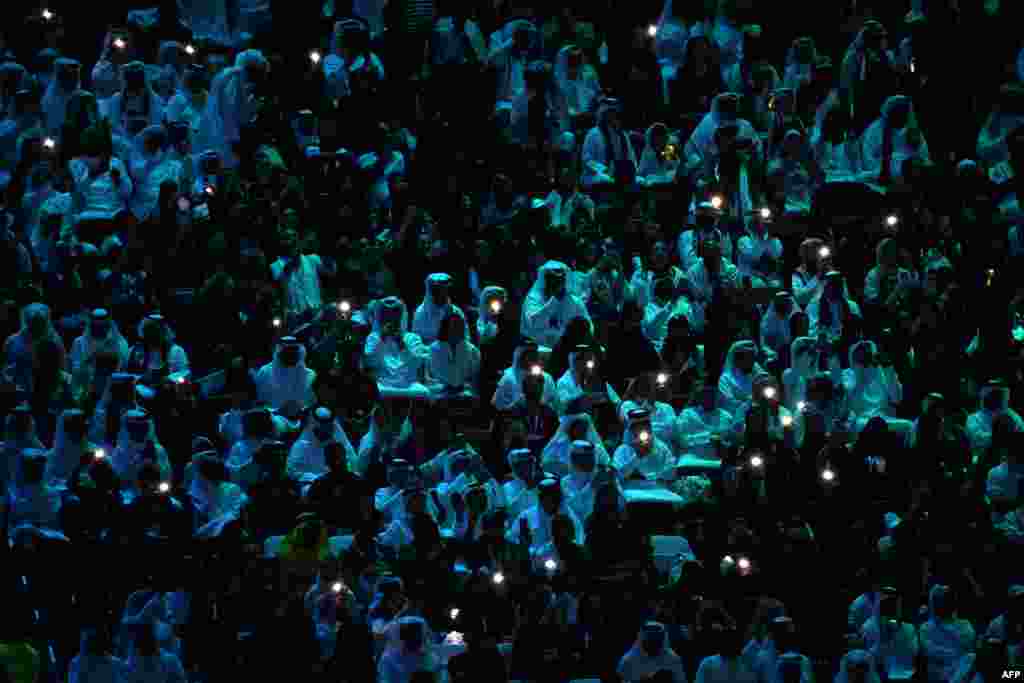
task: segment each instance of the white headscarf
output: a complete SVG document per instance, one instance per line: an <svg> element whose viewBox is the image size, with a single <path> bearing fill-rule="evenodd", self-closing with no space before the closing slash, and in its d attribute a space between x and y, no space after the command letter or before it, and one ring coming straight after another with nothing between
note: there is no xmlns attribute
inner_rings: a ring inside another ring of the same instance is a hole
<svg viewBox="0 0 1024 683"><path fill-rule="evenodd" d="M568 360L568 368L556 384L556 388L559 405L566 409L574 399L583 396L584 392L577 383L576 374L576 363L579 352L574 350L569 353ZM620 403L620 398L612 385L606 382L605 386L609 399L615 404Z"/></svg>
<svg viewBox="0 0 1024 683"><path fill-rule="evenodd" d="M752 371L748 374L742 373L735 365L735 354L741 349L747 349L754 353L756 358L757 347L752 340L738 340L732 344L728 352L719 381L719 395L722 402L722 408L735 417L740 406L751 399L754 377L761 374L766 374L763 368L755 361Z"/></svg>
<svg viewBox="0 0 1024 683"><path fill-rule="evenodd" d="M312 386L316 373L305 366L307 352L304 345L296 341L299 347L299 359L294 367L285 367L280 361L280 354L286 344L294 343L285 341L293 338L282 338L275 349L273 361L262 367L256 377L257 394L259 399L276 411L281 410L287 402L297 402L303 409L309 406L315 399Z"/></svg>
<svg viewBox="0 0 1024 683"><path fill-rule="evenodd" d="M711 109L703 118L691 135L684 148L685 162L690 163L694 162L694 157L702 163L710 165L710 161L718 158L719 152L714 140L717 129L726 122L722 119L721 110L723 102L728 99L741 97L736 93L726 93L717 94L712 102ZM760 137L749 122L738 117L735 121L739 127L738 136L754 140L755 146L755 156L760 156L761 150Z"/></svg>
<svg viewBox="0 0 1024 683"><path fill-rule="evenodd" d="M318 422L330 420L332 429L330 440L337 441L344 450L346 462L351 463L355 462L356 454L346 433L337 418L328 409L320 407L308 419L297 441L293 444L288 460L289 474L295 474L308 481L326 472L328 468L324 452L325 442L320 441L314 432Z"/></svg>
<svg viewBox="0 0 1024 683"><path fill-rule="evenodd" d="M587 423L586 435L583 440L592 443L595 449L595 459L596 465L611 465L611 460L603 444L603 440L595 428L591 416L585 413L560 416L558 429L555 435L543 450L541 464L544 471L561 476L568 474L571 469L571 454L573 442L569 435L569 427L581 419Z"/></svg>
<svg viewBox="0 0 1024 683"><path fill-rule="evenodd" d="M571 270L565 263L550 260L538 269L537 277L529 292L523 305L521 324L522 334L535 340L538 344L553 348L561 337L571 319L575 317L584 317L589 321L590 317L583 302L570 291ZM562 271L565 275L566 291L564 298L560 301L556 300L553 305L555 309L548 318L550 322L546 325L541 324L545 321L529 319L546 305L549 298L545 293L545 277L547 273L556 270Z"/></svg>
<svg viewBox="0 0 1024 683"><path fill-rule="evenodd" d="M71 367L73 373L84 375L79 381L84 384L90 383L95 373L95 359L98 354L105 353L116 355L119 360L118 366L114 370L115 374L127 362L129 355L129 345L121 333L116 323L109 315L105 309L97 309L91 314L91 319L99 317L108 321L110 326L107 335L100 340L93 337L87 323L86 330L74 340L71 352Z"/></svg>
<svg viewBox="0 0 1024 683"><path fill-rule="evenodd" d="M816 47L811 42L812 52L809 62L805 64L798 61L798 49L802 38L797 38L792 43L787 53L786 62L783 79L783 86L798 91L801 87L810 84L812 77L815 63L817 62L818 54Z"/></svg>
<svg viewBox="0 0 1024 683"><path fill-rule="evenodd" d="M255 113L248 82L245 75L246 68L268 68L268 62L259 50L245 50L237 55L234 66L224 70L217 75L212 82L206 108L203 115L197 147L201 149L212 149L218 152L223 160L225 168L233 168L237 163L232 145L240 140L241 130L251 119Z"/></svg>
<svg viewBox="0 0 1024 683"><path fill-rule="evenodd" d="M89 445L87 440L88 426L83 412L76 409L66 409L58 416L56 433L53 448L47 456L47 464L46 479L52 482L65 482L79 464L82 456ZM81 441L76 443L70 441L65 430L65 418L69 413L81 415L83 427L83 433Z"/></svg>
<svg viewBox="0 0 1024 683"><path fill-rule="evenodd" d="M111 461L111 465L119 477L125 484L133 485L140 466L146 444L151 441L154 445L155 456L163 479L168 479L172 471L166 452L157 440L154 421L151 416L143 411L133 409L125 412L121 417L121 425L118 435L115 449ZM139 442L133 440L128 429L128 420L137 420L145 419L148 424L148 432L143 441Z"/></svg>
<svg viewBox="0 0 1024 683"><path fill-rule="evenodd" d="M519 345L514 351L512 365L504 371L496 389L492 402L497 410L509 410L523 399L522 384L524 373L519 367L521 355L527 350L527 346ZM558 400L556 383L549 373L543 372L544 381L541 402L555 410L558 408Z"/></svg>
<svg viewBox="0 0 1024 683"><path fill-rule="evenodd" d="M431 285L447 284L450 289L452 282L451 276L445 273L434 273L427 276L424 283L425 291L424 297L420 305L416 309L413 320L413 332L419 336L424 343L429 344L437 339L440 325L449 312L455 312L465 318L462 310L450 300L445 304L438 304L432 299Z"/></svg>
<svg viewBox="0 0 1024 683"><path fill-rule="evenodd" d="M369 429L360 440L355 466L350 469L359 476L365 476L369 464L366 460L371 449L383 441L375 416L377 411L384 409L378 403L371 416ZM412 436L412 424L410 419L406 416L399 428L398 434L391 439L390 444L401 444Z"/></svg>
<svg viewBox="0 0 1024 683"><path fill-rule="evenodd" d="M571 130L571 121L569 117L571 113L582 114L593 110L595 104L601 93L601 88L597 73L587 63L581 63L576 80L569 80L568 61L569 54L578 49L575 45L566 45L560 49L556 56L554 70L554 80L561 106L558 108L562 116L559 122L562 130Z"/></svg>
<svg viewBox="0 0 1024 683"><path fill-rule="evenodd" d="M379 671L381 672L381 680L408 680L412 673L421 670L439 672L445 669L446 664L435 646L437 641L432 630L422 617L405 616L398 619L396 627L389 630L389 641L380 659ZM418 652L409 652L401 639L402 626L418 625L422 630L422 645Z"/></svg>
<svg viewBox="0 0 1024 683"><path fill-rule="evenodd" d="M925 161L930 160L928 146L921 131L919 143L913 146L908 140L908 130L916 127L914 111L910 98L900 95L889 97L882 106L881 115L865 131L861 139L860 159L863 173L879 174L881 167L885 132L888 120L898 106L906 105L909 109L907 124L903 128L893 131L892 154L892 177L901 176L903 163L910 158L918 158Z"/></svg>
<svg viewBox="0 0 1024 683"><path fill-rule="evenodd" d="M645 143L638 169L638 174L645 179L646 185L668 184L674 181L683 156L683 150L678 139L665 127L667 146L671 146L676 150L675 159L663 159L660 153L654 150L652 142L652 132L656 124L652 124L645 132Z"/></svg>
<svg viewBox="0 0 1024 683"><path fill-rule="evenodd" d="M655 38L655 53L660 63L673 66L679 68L685 65L686 47L690 36L690 32L683 22L673 14L673 0L665 0L662 12L658 20Z"/></svg>
<svg viewBox="0 0 1024 683"><path fill-rule="evenodd" d="M508 297L507 292L504 288L496 286L487 286L480 293L478 305L478 314L476 322L477 334L481 344L497 335L499 330L499 326L497 322L490 321L490 318L493 314L489 307L489 301L496 299L506 301Z"/></svg>

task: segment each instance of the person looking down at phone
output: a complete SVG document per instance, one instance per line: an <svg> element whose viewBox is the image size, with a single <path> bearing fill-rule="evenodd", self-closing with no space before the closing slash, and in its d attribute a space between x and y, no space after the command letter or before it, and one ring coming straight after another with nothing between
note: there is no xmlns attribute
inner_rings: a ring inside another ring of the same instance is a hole
<svg viewBox="0 0 1024 683"><path fill-rule="evenodd" d="M273 360L259 369L254 380L258 399L274 411L292 420L313 404L316 398L312 387L317 373L305 365L306 347L294 337L288 336L279 339L275 348Z"/></svg>
<svg viewBox="0 0 1024 683"><path fill-rule="evenodd" d="M583 344L577 346L569 355L569 367L557 383L558 404L566 407L577 398L584 397L593 404L609 403L616 408L622 401L612 386L606 381L602 372L603 360L602 348L596 346Z"/></svg>
<svg viewBox="0 0 1024 683"><path fill-rule="evenodd" d="M131 211L141 223L152 216L159 217L159 199L161 185L167 181L174 181L178 187L184 186L185 172L184 166L181 162L168 158L167 131L163 125L149 126L141 132L136 158L131 163L131 172L134 180L135 190L131 204Z"/></svg>
<svg viewBox="0 0 1024 683"><path fill-rule="evenodd" d="M364 365L375 376L382 398L397 398L428 399L431 393L424 383L426 366L430 359L430 348L425 346L418 335L409 331L408 313L405 304L395 296L372 302L370 309L373 322L373 330L366 340L364 347Z"/></svg>
<svg viewBox="0 0 1024 683"><path fill-rule="evenodd" d="M625 480L636 479L653 482L671 480L675 474L675 462L670 445L662 441L654 432L650 412L646 410L634 410L627 415L626 429L622 442L615 451L613 463L620 476Z"/></svg>
<svg viewBox="0 0 1024 683"><path fill-rule="evenodd" d="M905 621L903 614L903 600L898 591L890 586L882 587L879 615L870 617L861 628L861 634L865 647L875 660L877 670L885 672L888 681L911 680L915 674L919 645L918 632L914 625Z"/></svg>
<svg viewBox="0 0 1024 683"><path fill-rule="evenodd" d="M127 64L121 70L122 84L120 90L109 99L100 101L100 115L110 123L113 133L130 141L137 141L137 136L148 126L163 125L165 103L151 87L144 62L135 61Z"/></svg>
<svg viewBox="0 0 1024 683"><path fill-rule="evenodd" d="M343 445L347 461L351 462L355 460L356 454L347 435L331 409L324 405L315 409L307 420L304 428L298 439L293 445L288 457L287 472L289 477L303 483L309 483L328 472L325 450L328 443L337 442Z"/></svg>
<svg viewBox="0 0 1024 683"><path fill-rule="evenodd" d="M722 211L710 201L702 201L695 206L692 225L684 228L677 241L677 251L682 270L686 272L700 261L701 243L707 238L716 238L722 245L722 256L731 263L733 256L732 239L723 239L719 227Z"/></svg>
<svg viewBox="0 0 1024 683"><path fill-rule="evenodd" d="M514 351L512 365L504 370L492 400L492 405L499 411L509 411L526 405L523 393L524 382L528 377L536 376L542 379L541 403L553 409L559 408L557 386L554 379L544 369L541 363L538 343L529 339L522 339Z"/></svg>
<svg viewBox="0 0 1024 683"><path fill-rule="evenodd" d="M611 467L606 455L602 461L595 444L587 440L572 441L570 449L570 469L561 479L561 488L566 504L576 515L579 520L586 526L595 509L595 502L597 491L607 484L621 488L617 475Z"/></svg>
<svg viewBox="0 0 1024 683"><path fill-rule="evenodd" d="M442 323L449 312L455 312L465 317L460 308L454 304L451 298L452 277L446 273L433 273L426 278L425 285L425 295L422 302L416 309L413 319L412 331L419 336L423 342L428 345L437 340Z"/></svg>
<svg viewBox="0 0 1024 683"><path fill-rule="evenodd" d="M581 396L571 402L566 409L566 414L559 419L558 431L544 448L541 458L541 463L545 471L560 476L570 471L570 457L574 442L587 441L595 446L597 463L607 466L611 461L606 451L601 437L597 431L589 411L588 400Z"/></svg>
<svg viewBox="0 0 1024 683"><path fill-rule="evenodd" d="M537 503L521 512L510 525L506 533L506 540L529 548L531 557L536 557L552 540L552 522L559 515L565 516L573 526L575 542L582 545L585 540L584 529L578 517L566 503L558 479L546 478L537 485Z"/></svg>
<svg viewBox="0 0 1024 683"><path fill-rule="evenodd" d="M685 280L689 283L692 296L690 321L695 331L699 333L703 332L715 310L726 301L724 296L740 287L740 275L736 267L725 258L723 244L730 242L728 237L717 235L701 242L699 260L687 271Z"/></svg>
<svg viewBox="0 0 1024 683"><path fill-rule="evenodd" d="M671 677L667 679L674 683L686 683L687 679L682 658L671 648L666 627L661 622L647 621L643 625L635 643L622 657L617 668L617 673L625 683L639 683L643 681L654 680L655 675L663 671L671 671Z"/></svg>
<svg viewBox="0 0 1024 683"><path fill-rule="evenodd" d="M511 474L510 479L502 484L502 495L511 520L517 519L519 515L532 508L538 504L538 497L537 488L544 475L539 462L539 458L526 448L511 449L507 455L507 461Z"/></svg>
<svg viewBox="0 0 1024 683"><path fill-rule="evenodd" d="M153 462L159 469L160 481L169 481L171 474L171 465L166 450L157 440L154 422L150 414L138 409L132 409L123 414L115 448L111 458L111 463L119 478L129 487L134 485L141 467L147 462Z"/></svg>
<svg viewBox="0 0 1024 683"><path fill-rule="evenodd" d="M860 432L872 417L879 416L885 419L891 431L897 432L905 439L913 427L913 422L895 417L895 413L903 398L903 388L894 368L892 358L888 352L879 352L878 346L873 341L863 341L852 345L849 355L849 368L843 371L842 384L845 394L846 407L850 411L850 429Z"/></svg>
<svg viewBox="0 0 1024 683"><path fill-rule="evenodd" d="M864 132L860 144L860 176L864 178L875 179L884 184L896 180L904 179L904 162L913 159L926 162L930 161L928 146L917 123L911 98L900 95L889 97L883 104L880 117Z"/></svg>
<svg viewBox="0 0 1024 683"><path fill-rule="evenodd" d="M780 272L783 254L783 246L780 239L769 234L774 221L771 209L764 207L755 210L747 225L746 234L739 239L737 245L737 267L741 275L763 281L767 286L782 287Z"/></svg>
<svg viewBox="0 0 1024 683"><path fill-rule="evenodd" d="M875 251L876 263L866 275L864 287L864 299L865 303L890 311L896 307L898 301L902 297L908 284L916 282L918 278L915 274L903 267L903 260L899 244L894 238L885 238L877 244Z"/></svg>
<svg viewBox="0 0 1024 683"><path fill-rule="evenodd" d="M530 291L523 306L522 323L522 331L525 336L548 348L554 348L564 333L569 321L579 316L590 322L590 317L583 302L568 290L568 279L570 270L566 264L556 261L548 261L538 271L537 278Z"/></svg>
<svg viewBox="0 0 1024 683"><path fill-rule="evenodd" d="M635 409L648 410L651 414L654 434L665 443L674 447L676 443L676 415L671 405L665 401L671 391L670 384L672 379L669 372L665 371L643 373L630 379L622 400L618 407L618 415L623 423L627 422L628 414Z"/></svg>
<svg viewBox="0 0 1024 683"><path fill-rule="evenodd" d="M683 458L691 457L701 460L715 461L721 459L723 454L722 446L728 446L731 441L730 427L733 423L731 415L719 405L719 389L712 383L707 383L702 388L696 405L689 406L680 411L674 429L677 447Z"/></svg>

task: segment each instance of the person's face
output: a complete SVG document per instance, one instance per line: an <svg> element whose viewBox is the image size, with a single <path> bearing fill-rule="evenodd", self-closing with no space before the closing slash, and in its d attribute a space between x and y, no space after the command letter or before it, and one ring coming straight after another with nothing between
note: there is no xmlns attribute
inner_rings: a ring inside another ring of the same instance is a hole
<svg viewBox="0 0 1024 683"><path fill-rule="evenodd" d="M799 312L790 318L791 329L793 330L793 338L809 335L809 320L806 314Z"/></svg>
<svg viewBox="0 0 1024 683"><path fill-rule="evenodd" d="M706 242L703 248L703 257L704 263L707 269L714 272L720 268L721 256L721 247L717 243L711 242Z"/></svg>
<svg viewBox="0 0 1024 683"><path fill-rule="evenodd" d="M296 345L287 345L281 349L278 355L279 360L282 366L288 368L296 367L300 359L300 348Z"/></svg>
<svg viewBox="0 0 1024 683"><path fill-rule="evenodd" d="M101 319L99 320L92 320L90 323L90 335L96 339L105 339L111 330L111 322L107 319Z"/></svg>
<svg viewBox="0 0 1024 683"><path fill-rule="evenodd" d="M545 288L552 297L560 294L564 291L566 280L565 275L562 271L556 270L545 272Z"/></svg>
<svg viewBox="0 0 1024 683"><path fill-rule="evenodd" d="M283 253L284 253L290 256L295 256L298 249L298 239L297 232L293 229L288 229L284 226L285 228L281 235L281 246ZM287 214L282 218L282 222L287 220Z"/></svg>
<svg viewBox="0 0 1024 683"><path fill-rule="evenodd" d="M448 338L450 344L459 344L465 340L465 324L461 316L455 315L448 318L446 324L447 324Z"/></svg>
<svg viewBox="0 0 1024 683"><path fill-rule="evenodd" d="M862 345L855 350L853 354L853 359L856 364L866 368L874 367L876 363L874 354L868 346Z"/></svg>
<svg viewBox="0 0 1024 683"><path fill-rule="evenodd" d="M79 442L85 437L85 420L83 415L75 414L65 416L64 423L64 427L65 433L68 439L73 442Z"/></svg>
<svg viewBox="0 0 1024 683"><path fill-rule="evenodd" d="M542 378L535 378L531 376L524 381L523 386L523 390L524 396L528 402L535 403L540 403L542 396L544 383Z"/></svg>
<svg viewBox="0 0 1024 683"><path fill-rule="evenodd" d="M320 442L325 442L331 440L333 434L332 424L330 420L322 421L316 420L314 423L313 433Z"/></svg>
<svg viewBox="0 0 1024 683"><path fill-rule="evenodd" d="M149 422L145 420L129 420L127 423L127 431L130 438L133 442L140 443L144 441L148 438L150 430Z"/></svg>
<svg viewBox="0 0 1024 683"><path fill-rule="evenodd" d="M537 351L533 350L521 352L519 359L519 369L525 371L529 372L532 367L539 364L539 355Z"/></svg>
<svg viewBox="0 0 1024 683"><path fill-rule="evenodd" d="M773 304L774 309L777 316L782 319L787 319L789 314L792 310L793 306L793 299L789 295L775 298Z"/></svg>
<svg viewBox="0 0 1024 683"><path fill-rule="evenodd" d="M418 490L417 492L409 495L406 499L406 509L409 515L417 515L426 513L426 497L424 493Z"/></svg>
<svg viewBox="0 0 1024 683"><path fill-rule="evenodd" d="M594 456L591 452L584 454L575 454L572 458L572 463L575 470L586 475L592 473L596 465Z"/></svg>
<svg viewBox="0 0 1024 683"><path fill-rule="evenodd" d="M901 104L895 107L888 116L888 122L893 129L903 129L908 124L910 111L909 106Z"/></svg>
<svg viewBox="0 0 1024 683"><path fill-rule="evenodd" d="M618 111L614 109L610 109L607 113L605 119L607 126L612 129L618 129L621 124L620 117Z"/></svg>
<svg viewBox="0 0 1024 683"><path fill-rule="evenodd" d="M398 334L401 324L401 311L398 309L385 309L381 311L381 325L385 334Z"/></svg>
<svg viewBox="0 0 1024 683"><path fill-rule="evenodd" d="M741 372L745 374L750 374L753 370L755 363L755 353L753 349L749 347L743 346L736 349L733 356L734 362L734 366Z"/></svg>
<svg viewBox="0 0 1024 683"><path fill-rule="evenodd" d="M588 422L583 419L578 419L571 422L567 430L570 441L586 440L588 435Z"/></svg>
<svg viewBox="0 0 1024 683"><path fill-rule="evenodd" d="M162 331L159 323L152 321L147 321L143 326L142 333L143 343L149 348L154 348L159 345L162 339Z"/></svg>
<svg viewBox="0 0 1024 683"><path fill-rule="evenodd" d="M667 245L662 242L658 242L653 245L651 253L651 259L652 267L657 270L661 270L668 266L669 257Z"/></svg>
<svg viewBox="0 0 1024 683"><path fill-rule="evenodd" d="M30 336L34 339L41 339L46 336L48 329L47 318L41 314L36 314L28 319L28 329Z"/></svg>

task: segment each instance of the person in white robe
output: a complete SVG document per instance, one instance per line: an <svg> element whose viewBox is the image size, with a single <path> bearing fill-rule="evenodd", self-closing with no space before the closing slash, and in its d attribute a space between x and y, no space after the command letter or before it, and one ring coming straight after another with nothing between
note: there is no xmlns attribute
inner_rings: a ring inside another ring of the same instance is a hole
<svg viewBox="0 0 1024 683"><path fill-rule="evenodd" d="M347 461L355 460L356 454L347 435L331 409L321 406L314 411L298 440L293 445L288 456L287 469L288 476L302 483L310 482L329 471L324 452L326 443L337 440L344 448Z"/></svg>
<svg viewBox="0 0 1024 683"><path fill-rule="evenodd" d="M590 317L585 305L580 299L569 291L568 284L570 269L566 264L556 261L547 261L538 271L537 278L530 290L523 305L521 327L523 335L548 348L554 348L564 333L569 321L577 317L583 318L590 322Z"/></svg>
<svg viewBox="0 0 1024 683"><path fill-rule="evenodd" d="M256 390L258 399L275 411L292 419L315 403L313 384L317 372L305 366L306 348L295 337L287 336L278 340L272 361L260 368L255 377Z"/></svg>
<svg viewBox="0 0 1024 683"><path fill-rule="evenodd" d="M364 365L375 376L381 396L385 398L429 399L432 394L425 384L427 365L430 359L430 348L425 346L418 335L409 331L408 313L405 304L396 297L390 297L371 303L373 330L366 340L363 353Z"/></svg>
<svg viewBox="0 0 1024 683"><path fill-rule="evenodd" d="M650 411L645 410L633 410L627 415L626 434L622 442L616 450L613 459L613 465L624 480L639 479L651 482L666 481L674 479L676 462L673 456L671 445L664 442L654 434Z"/></svg>

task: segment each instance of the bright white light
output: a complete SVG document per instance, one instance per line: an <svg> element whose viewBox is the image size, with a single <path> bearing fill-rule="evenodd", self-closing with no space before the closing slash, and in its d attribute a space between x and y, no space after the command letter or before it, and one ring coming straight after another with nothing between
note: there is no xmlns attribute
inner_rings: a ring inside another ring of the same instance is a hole
<svg viewBox="0 0 1024 683"><path fill-rule="evenodd" d="M644 443L648 442L650 438L650 434L648 432L644 431L639 434L639 440L643 443Z"/></svg>
<svg viewBox="0 0 1024 683"><path fill-rule="evenodd" d="M763 220L767 220L772 217L772 213L769 208L765 207L760 210L760 215Z"/></svg>
<svg viewBox="0 0 1024 683"><path fill-rule="evenodd" d="M48 137L43 140L43 146L48 149L53 149L56 143L54 139Z"/></svg>
<svg viewBox="0 0 1024 683"><path fill-rule="evenodd" d="M498 572L493 575L492 579L495 584L499 585L503 583L505 578L502 572Z"/></svg>
<svg viewBox="0 0 1024 683"><path fill-rule="evenodd" d="M715 195L711 198L710 202L713 208L717 210L722 208L724 202L723 198L719 195Z"/></svg>
<svg viewBox="0 0 1024 683"><path fill-rule="evenodd" d="M553 559L547 559L544 564L545 568L549 571L553 571L557 569L557 562Z"/></svg>
<svg viewBox="0 0 1024 683"><path fill-rule="evenodd" d="M793 422L792 416L788 415L783 415L781 418L781 423L784 427L788 427L792 426Z"/></svg>
<svg viewBox="0 0 1024 683"><path fill-rule="evenodd" d="M733 557L729 555L727 555L723 558L723 562L730 565L735 564L735 561Z"/></svg>
<svg viewBox="0 0 1024 683"><path fill-rule="evenodd" d="M332 591L336 593L340 593L342 591L343 585L341 582L336 582L332 584Z"/></svg>
<svg viewBox="0 0 1024 683"><path fill-rule="evenodd" d="M657 383L663 385L667 383L668 379L668 377L666 373L659 373L657 376Z"/></svg>
<svg viewBox="0 0 1024 683"><path fill-rule="evenodd" d="M776 395L776 391L774 387L768 387L764 388L763 394L765 398L769 399L773 399Z"/></svg>
<svg viewBox="0 0 1024 683"><path fill-rule="evenodd" d="M194 55L196 51L195 47L190 44L185 46L185 52L189 55Z"/></svg>
<svg viewBox="0 0 1024 683"><path fill-rule="evenodd" d="M98 460L101 460L106 457L105 451L102 449L97 449L94 453L94 458Z"/></svg>
<svg viewBox="0 0 1024 683"><path fill-rule="evenodd" d="M752 456L750 459L750 463L752 467L759 468L763 465L763 458L760 456Z"/></svg>
<svg viewBox="0 0 1024 683"><path fill-rule="evenodd" d="M744 557L741 557L738 562L738 565L741 570L748 570L751 565L750 560Z"/></svg>
<svg viewBox="0 0 1024 683"><path fill-rule="evenodd" d="M652 38L656 36L658 31L657 26L652 24L648 28L647 32L650 38L651 37Z"/></svg>
<svg viewBox="0 0 1024 683"><path fill-rule="evenodd" d="M895 227L899 222L899 218L894 214L890 214L886 219L886 225L890 227Z"/></svg>
<svg viewBox="0 0 1024 683"><path fill-rule="evenodd" d="M495 300L490 303L490 308L493 313L497 313L501 311L502 304L499 300Z"/></svg>
<svg viewBox="0 0 1024 683"><path fill-rule="evenodd" d="M343 313L347 313L351 311L351 304L347 301L341 301L338 305L339 311Z"/></svg>
<svg viewBox="0 0 1024 683"><path fill-rule="evenodd" d="M126 46L126 42L121 38L116 38L113 42L114 47L118 49L124 49Z"/></svg>
<svg viewBox="0 0 1024 683"><path fill-rule="evenodd" d="M273 326L276 327L281 327L282 322L280 318L274 318L272 322Z"/></svg>
<svg viewBox="0 0 1024 683"><path fill-rule="evenodd" d="M186 378L184 377L180 377L177 379L177 383L180 384L185 384L186 382Z"/></svg>
<svg viewBox="0 0 1024 683"><path fill-rule="evenodd" d="M207 195L213 195L215 191L213 187L214 186L207 185L204 190Z"/></svg>
<svg viewBox="0 0 1024 683"><path fill-rule="evenodd" d="M310 52L309 57L313 64L318 64L321 60L321 56L320 51L314 50Z"/></svg>
<svg viewBox="0 0 1024 683"><path fill-rule="evenodd" d="M831 253L829 247L824 246L819 249L819 258L828 258Z"/></svg>
<svg viewBox="0 0 1024 683"><path fill-rule="evenodd" d="M596 367L596 363L592 360L588 360L586 364L586 366L588 370L592 370Z"/></svg>
<svg viewBox="0 0 1024 683"><path fill-rule="evenodd" d="M825 468L822 472L821 476L824 481L829 482L835 480L835 474L833 470L829 468Z"/></svg>
<svg viewBox="0 0 1024 683"><path fill-rule="evenodd" d="M43 19L48 21L52 19L54 16L53 12L52 12L48 9L43 9L42 11L42 15Z"/></svg>
<svg viewBox="0 0 1024 683"><path fill-rule="evenodd" d="M798 401L797 404L797 410L802 412L806 409L807 405L806 402L802 401Z"/></svg>
<svg viewBox="0 0 1024 683"><path fill-rule="evenodd" d="M457 619L461 611L457 608L452 608L450 611L450 618L453 620Z"/></svg>
<svg viewBox="0 0 1024 683"><path fill-rule="evenodd" d="M166 482L161 482L158 487L158 490L162 493L166 493L170 491L170 484Z"/></svg>
<svg viewBox="0 0 1024 683"><path fill-rule="evenodd" d="M543 373L541 366L539 365L533 365L531 368L531 374L534 376L539 376Z"/></svg>

